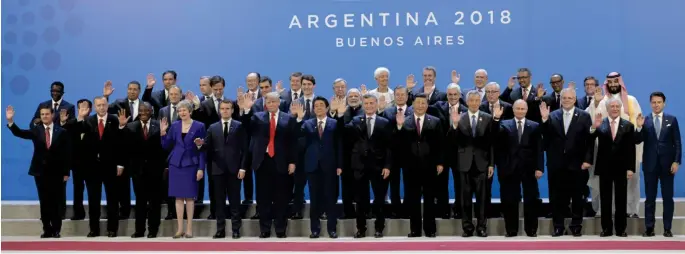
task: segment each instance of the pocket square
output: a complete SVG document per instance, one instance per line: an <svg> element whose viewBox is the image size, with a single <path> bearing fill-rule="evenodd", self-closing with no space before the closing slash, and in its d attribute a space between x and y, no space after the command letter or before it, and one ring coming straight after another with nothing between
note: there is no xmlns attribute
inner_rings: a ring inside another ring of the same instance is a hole
<svg viewBox="0 0 685 254"><path fill-rule="evenodd" d="M667 124L666 127L672 126L671 125L671 124Z"/></svg>

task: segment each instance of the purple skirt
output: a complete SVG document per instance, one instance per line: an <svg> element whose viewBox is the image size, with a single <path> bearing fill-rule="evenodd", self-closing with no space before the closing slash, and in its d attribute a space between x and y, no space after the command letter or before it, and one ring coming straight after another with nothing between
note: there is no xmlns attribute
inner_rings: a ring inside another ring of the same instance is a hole
<svg viewBox="0 0 685 254"><path fill-rule="evenodd" d="M196 176L198 170L197 166L183 167L178 167L169 165L169 169L168 174L169 179L168 196L178 198L196 198L198 189L198 182Z"/></svg>

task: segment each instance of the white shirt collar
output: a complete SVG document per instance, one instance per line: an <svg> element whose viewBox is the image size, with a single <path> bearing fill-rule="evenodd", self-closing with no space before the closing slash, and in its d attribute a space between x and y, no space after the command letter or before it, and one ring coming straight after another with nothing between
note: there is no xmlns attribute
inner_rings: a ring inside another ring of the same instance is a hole
<svg viewBox="0 0 685 254"><path fill-rule="evenodd" d="M277 110L275 113L275 117L278 118L280 111L281 110ZM271 112L267 111L265 112L267 113L269 118L271 117Z"/></svg>
<svg viewBox="0 0 685 254"><path fill-rule="evenodd" d="M470 110L468 111L469 117L469 121L472 120L470 119L474 117L472 116L476 116L477 119L479 112L480 111L476 111L475 113L470 111Z"/></svg>
<svg viewBox="0 0 685 254"><path fill-rule="evenodd" d="M297 90L292 90L291 88L291 95L297 94L299 94L297 95L301 97L302 93L301 89L296 91Z"/></svg>
<svg viewBox="0 0 685 254"><path fill-rule="evenodd" d="M222 119L222 126L223 124L224 123L228 123L229 127L232 119L230 118L226 120Z"/></svg>
<svg viewBox="0 0 685 254"><path fill-rule="evenodd" d="M107 118L107 115L103 116L101 116L96 113L96 115L99 123L100 120L103 120L103 122L106 122Z"/></svg>
<svg viewBox="0 0 685 254"><path fill-rule="evenodd" d="M45 129L50 128L51 132L53 129L54 125L55 124L51 123L48 125L44 125L44 127Z"/></svg>
<svg viewBox="0 0 685 254"><path fill-rule="evenodd" d="M652 114L654 119L656 119L657 115L660 119L663 119L663 110L660 114L659 112L658 114L653 112Z"/></svg>
<svg viewBox="0 0 685 254"><path fill-rule="evenodd" d="M609 117L608 116L609 123L614 122L616 122L618 124L620 121L620 116L616 118L611 119L613 118Z"/></svg>
<svg viewBox="0 0 685 254"><path fill-rule="evenodd" d="M518 121L521 121L521 123L524 127L525 125L526 119L525 117L521 119L520 120L516 118L514 118L515 124L518 125Z"/></svg>
<svg viewBox="0 0 685 254"><path fill-rule="evenodd" d="M576 108L570 108L572 109L568 110L561 108L564 114L568 113L572 116L574 113L574 109Z"/></svg>
<svg viewBox="0 0 685 254"><path fill-rule="evenodd" d="M305 96L303 93L301 96L305 101L307 100L311 100L309 101L313 100L313 99L315 96L315 94L311 94L310 96Z"/></svg>
<svg viewBox="0 0 685 254"><path fill-rule="evenodd" d="M54 106L55 102L56 104L57 102L58 106L62 104L61 103L63 100L63 98L58 101L54 101L54 98L52 101L52 105L50 106Z"/></svg>
<svg viewBox="0 0 685 254"><path fill-rule="evenodd" d="M318 123L318 122L323 121L325 123L327 121L327 117L325 115L324 117L319 119L318 117L317 120L317 125Z"/></svg>
<svg viewBox="0 0 685 254"><path fill-rule="evenodd" d="M421 119L422 122L425 118L426 116L426 114L422 115L424 116L417 116L419 115L414 114L415 119L418 119L420 117Z"/></svg>
<svg viewBox="0 0 685 254"><path fill-rule="evenodd" d="M401 106L397 106L398 109L401 108L403 112L406 112L407 104Z"/></svg>

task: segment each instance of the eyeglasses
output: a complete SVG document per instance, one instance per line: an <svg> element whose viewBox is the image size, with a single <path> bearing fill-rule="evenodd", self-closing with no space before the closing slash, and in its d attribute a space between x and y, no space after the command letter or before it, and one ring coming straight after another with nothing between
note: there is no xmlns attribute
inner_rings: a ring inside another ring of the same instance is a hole
<svg viewBox="0 0 685 254"><path fill-rule="evenodd" d="M515 78L519 79L526 79L530 77L528 76L519 76Z"/></svg>

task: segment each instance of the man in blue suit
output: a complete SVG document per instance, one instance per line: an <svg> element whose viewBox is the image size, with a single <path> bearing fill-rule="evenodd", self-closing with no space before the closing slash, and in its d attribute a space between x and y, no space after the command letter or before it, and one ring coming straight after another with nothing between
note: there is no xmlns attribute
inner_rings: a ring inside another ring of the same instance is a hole
<svg viewBox="0 0 685 254"><path fill-rule="evenodd" d="M267 111L254 113L250 112L249 134L251 138L249 146L250 168L256 172L257 200L260 217L260 238L269 238L271 234L271 226L274 221L276 235L280 238L286 238L287 222L286 212L291 193L292 174L295 172L297 156L297 125L296 120L287 113L279 110L280 98L278 92L271 92L266 95L267 99Z"/></svg>
<svg viewBox="0 0 685 254"><path fill-rule="evenodd" d="M320 216L324 212L328 215L327 222L327 229L328 233L331 238L337 238L337 211L334 206L337 202L337 187L338 177L342 172L342 153L341 130L343 126L334 119L327 117L329 103L325 98L317 96L313 100L314 117L303 122L300 135L304 142L304 170L309 183L309 190L311 202L310 221L311 233L310 238L318 238L320 233ZM302 121L302 115L298 113L298 121Z"/></svg>
<svg viewBox="0 0 685 254"><path fill-rule="evenodd" d="M234 106L233 102L229 100L222 100L219 105L221 117L220 121L212 124L209 128L207 134L206 142L203 147L213 159L211 162L211 181L213 181L212 188L213 195L215 207L214 213L217 221L217 231L213 238L225 238L225 202L227 194L230 205L230 211L232 227L232 237L236 239L240 238L240 228L242 223L240 215L240 196L242 179L246 176L246 158L248 145L246 129L242 123L232 118Z"/></svg>
<svg viewBox="0 0 685 254"><path fill-rule="evenodd" d="M645 131L642 131L644 144L643 165L643 169L645 181L646 200L645 205L645 221L646 231L643 236L649 237L654 236L655 216L655 203L659 181L661 182L661 191L663 202L663 211L664 237L673 237L671 230L674 208L674 203L673 199L674 191L674 176L678 170L681 163L682 156L681 139L678 122L675 116L662 112L665 106L666 96L661 92L653 92L650 96L650 102L653 113L646 116L644 124Z"/></svg>

